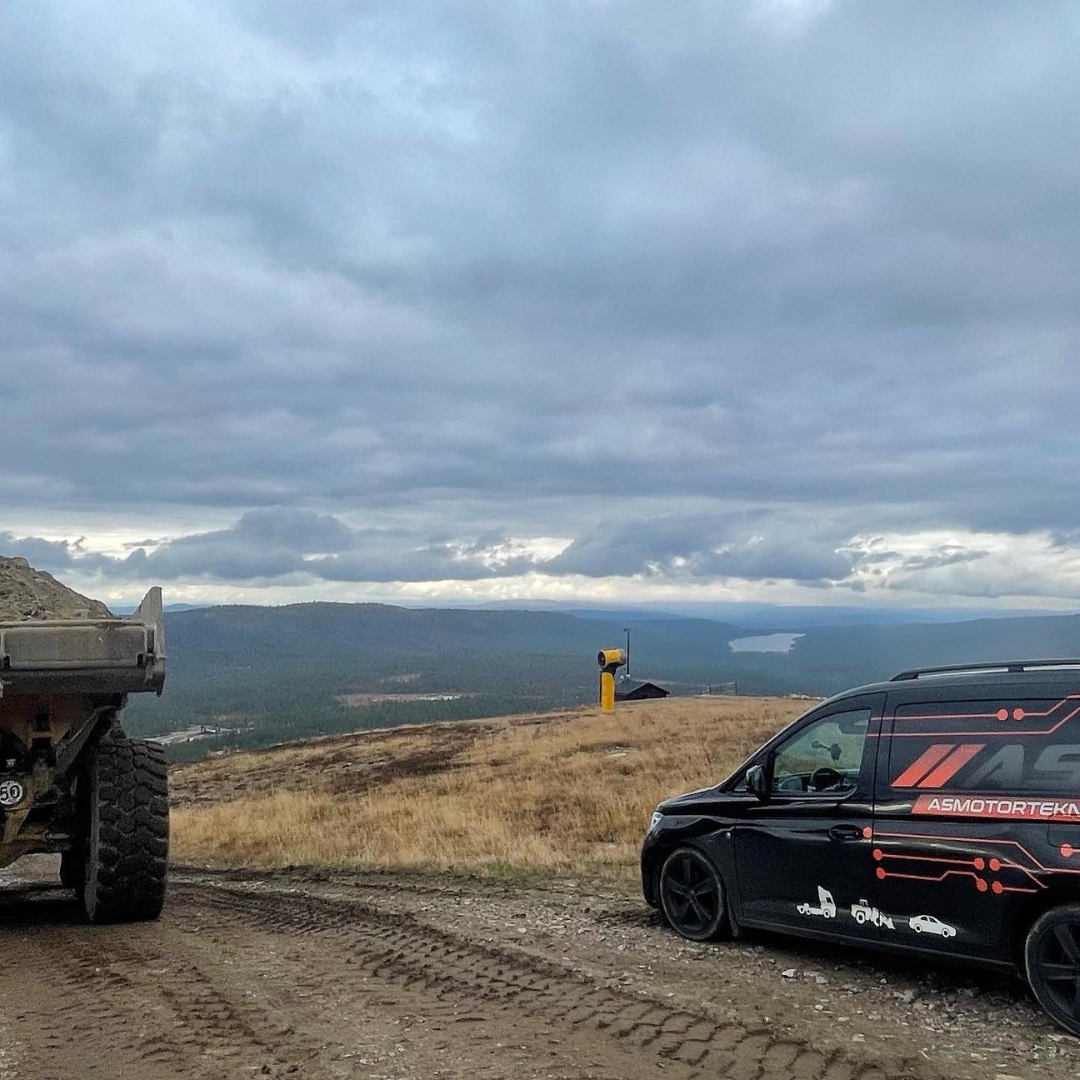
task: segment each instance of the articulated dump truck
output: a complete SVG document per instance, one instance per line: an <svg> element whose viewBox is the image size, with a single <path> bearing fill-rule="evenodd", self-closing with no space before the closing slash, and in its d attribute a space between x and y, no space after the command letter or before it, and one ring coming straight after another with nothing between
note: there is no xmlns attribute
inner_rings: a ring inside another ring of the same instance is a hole
<svg viewBox="0 0 1080 1080"><path fill-rule="evenodd" d="M166 677L161 590L153 588L130 618L53 619L0 623L0 867L30 853L61 853L61 882L77 892L90 922L121 922L152 919L160 914L165 896L169 830L167 776L163 752L158 744L127 738L120 725L120 714L130 693L161 692Z"/></svg>

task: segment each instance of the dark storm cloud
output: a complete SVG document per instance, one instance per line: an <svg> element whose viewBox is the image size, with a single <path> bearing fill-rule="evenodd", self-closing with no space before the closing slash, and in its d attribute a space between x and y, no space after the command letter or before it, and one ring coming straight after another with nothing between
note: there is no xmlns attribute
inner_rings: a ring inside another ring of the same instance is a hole
<svg viewBox="0 0 1080 1080"><path fill-rule="evenodd" d="M0 14L0 404L0 500L23 521L60 506L136 523L143 506L234 509L238 525L135 550L102 573L261 579L301 575L371 581L484 577L536 569L537 559L509 555L496 567L476 545L478 536L564 535L574 541L544 572L839 581L853 571L843 546L857 533L934 528L1068 534L1079 526L1080 480L1070 405L1080 395L1080 120L1075 108L1080 15L1066 2L1027 5L780 2L662 5L635 2L311 4L94 4L72 1L7 6ZM51 562L95 556L63 547L34 549ZM358 537L335 513L373 522Z"/></svg>

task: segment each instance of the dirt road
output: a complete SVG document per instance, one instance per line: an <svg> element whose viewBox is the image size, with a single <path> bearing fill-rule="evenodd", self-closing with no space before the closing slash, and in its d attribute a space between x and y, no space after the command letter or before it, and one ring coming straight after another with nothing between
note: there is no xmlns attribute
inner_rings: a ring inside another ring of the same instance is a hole
<svg viewBox="0 0 1080 1080"><path fill-rule="evenodd" d="M771 939L710 946L691 946L660 926L631 892L569 883L524 885L439 876L176 873L162 921L126 929L83 926L70 893L21 879L0 889L0 927L5 971L0 983L0 1080L91 1077L155 1080L167 1077L453 1078L584 1078L729 1077L733 1080L871 1080L952 1077L1065 1079L1080 1070L1080 1043L1056 1033L1016 984L963 972L929 974L924 969Z"/></svg>

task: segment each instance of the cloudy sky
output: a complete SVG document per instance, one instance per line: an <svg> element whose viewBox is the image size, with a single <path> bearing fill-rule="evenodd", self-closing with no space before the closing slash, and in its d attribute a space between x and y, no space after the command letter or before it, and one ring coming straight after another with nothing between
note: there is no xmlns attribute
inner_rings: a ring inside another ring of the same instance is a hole
<svg viewBox="0 0 1080 1080"><path fill-rule="evenodd" d="M356 599L748 600L840 604L1080 607L1080 176L1080 9L1073 3L615 0L23 1L0 6L0 546L114 603L161 582L173 601Z"/></svg>

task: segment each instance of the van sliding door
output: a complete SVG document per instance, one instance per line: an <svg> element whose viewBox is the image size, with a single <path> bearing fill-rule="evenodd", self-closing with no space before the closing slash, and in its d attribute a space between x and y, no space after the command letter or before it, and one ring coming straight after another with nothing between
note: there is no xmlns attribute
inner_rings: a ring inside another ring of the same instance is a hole
<svg viewBox="0 0 1080 1080"><path fill-rule="evenodd" d="M1080 723L1080 698L1063 694L1060 699L1036 700L1000 696L990 700L945 700L897 705L886 725L887 751L878 770L872 852L880 907L892 916L901 941L949 954L1007 961L1010 956L1006 931L1015 909L1045 891L1056 874L1080 880ZM1076 849L1055 832L1072 829L1077 837Z"/></svg>

